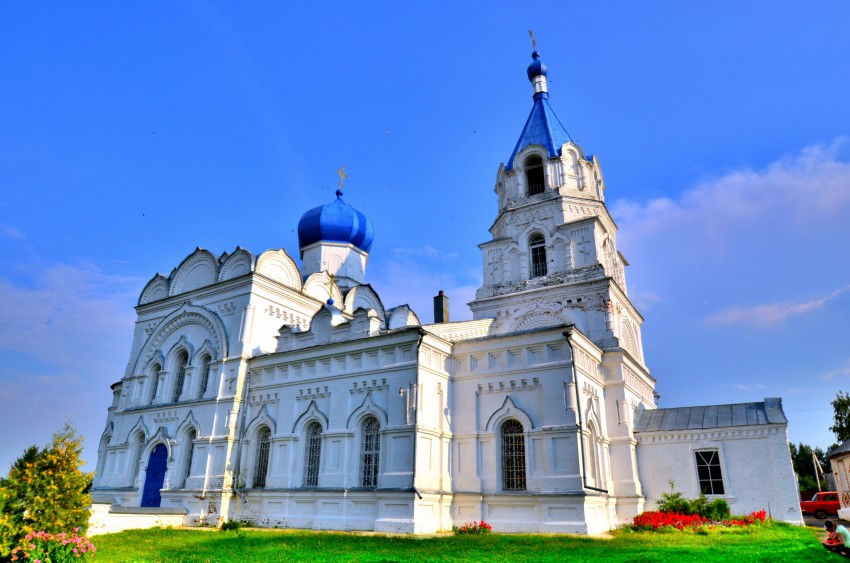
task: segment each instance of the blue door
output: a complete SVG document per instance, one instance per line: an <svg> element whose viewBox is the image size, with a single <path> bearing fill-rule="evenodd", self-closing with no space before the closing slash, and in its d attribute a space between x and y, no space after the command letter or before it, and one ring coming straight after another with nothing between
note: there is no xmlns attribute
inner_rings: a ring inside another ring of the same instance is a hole
<svg viewBox="0 0 850 563"><path fill-rule="evenodd" d="M163 486L167 463L167 447L163 444L158 444L150 455L147 467L146 476L141 504L142 507L160 507L161 501L160 490Z"/></svg>

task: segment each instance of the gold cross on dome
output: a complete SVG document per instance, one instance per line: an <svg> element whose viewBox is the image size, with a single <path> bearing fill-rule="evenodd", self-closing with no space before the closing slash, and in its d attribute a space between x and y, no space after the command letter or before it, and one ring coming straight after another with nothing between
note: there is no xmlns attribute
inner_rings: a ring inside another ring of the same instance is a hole
<svg viewBox="0 0 850 563"><path fill-rule="evenodd" d="M342 189L343 187L343 180L349 177L345 172L345 166L342 166L340 169L336 170L336 171L340 178L339 179L339 188Z"/></svg>
<svg viewBox="0 0 850 563"><path fill-rule="evenodd" d="M528 32L531 38L531 39L533 46L533 50L535 51L537 50L537 46L536 41L534 37L533 32L530 28L528 31Z"/></svg>

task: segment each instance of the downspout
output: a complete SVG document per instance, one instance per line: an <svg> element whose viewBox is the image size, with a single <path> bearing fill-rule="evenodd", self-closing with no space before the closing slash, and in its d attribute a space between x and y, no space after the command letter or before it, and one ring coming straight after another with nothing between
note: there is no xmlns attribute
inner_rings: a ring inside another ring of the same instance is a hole
<svg viewBox="0 0 850 563"><path fill-rule="evenodd" d="M416 486L417 466L417 434L418 408L413 408L416 415L414 422L413 450L412 485L412 489L420 501L423 498ZM414 384L417 385L416 399L419 399L418 381L419 373L419 353L424 337L427 333L421 328L418 331L419 336L417 344L415 357L416 361L416 367ZM407 400L410 401L410 394L408 386L407 396Z"/></svg>
<svg viewBox="0 0 850 563"><path fill-rule="evenodd" d="M239 473L241 469L242 453L244 440L245 424L248 409L247 400L248 389L250 384L250 375L248 375L242 389L241 406L242 406L236 434L240 436L237 447L237 455L232 488L235 493L239 496L243 504L248 504L246 493L238 488Z"/></svg>
<svg viewBox="0 0 850 563"><path fill-rule="evenodd" d="M582 417L582 409L579 392L579 387L577 377L578 373L575 364L575 355L572 340L573 326L571 325L566 327L563 334L566 338L570 350L571 358L571 372L575 389L576 408L577 416L579 443L580 441L581 478L583 488L608 494L608 490L590 486L586 483L585 447L582 428L583 424Z"/></svg>

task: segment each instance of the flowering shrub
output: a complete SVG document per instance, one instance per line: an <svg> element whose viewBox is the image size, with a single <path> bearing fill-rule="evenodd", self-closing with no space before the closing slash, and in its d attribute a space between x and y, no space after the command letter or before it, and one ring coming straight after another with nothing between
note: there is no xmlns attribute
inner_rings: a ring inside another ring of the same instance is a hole
<svg viewBox="0 0 850 563"><path fill-rule="evenodd" d="M71 426L66 424L62 430L53 435L52 442L41 448L34 446L28 448L21 457L14 462L6 478L0 478L0 561L9 560L13 548L24 545L23 539L27 534L41 531L54 534L78 528L83 535L87 528L90 515L88 509L91 499L87 491L91 483L92 475L80 471L81 465L82 439Z"/></svg>
<svg viewBox="0 0 850 563"><path fill-rule="evenodd" d="M758 523L764 523L767 517L765 509L745 516L732 517L719 521L712 521L696 514L690 515L674 512L650 511L642 513L634 518L632 527L636 530L656 530L666 527L671 527L681 530L686 528L715 527L743 527Z"/></svg>
<svg viewBox="0 0 850 563"><path fill-rule="evenodd" d="M65 533L52 534L44 531L30 532L24 537L19 546L11 551L12 561L23 561L35 563L59 563L72 562L84 558L94 558L95 547L86 536L81 537L76 534L80 530L76 527L73 533L69 534Z"/></svg>
<svg viewBox="0 0 850 563"><path fill-rule="evenodd" d="M459 527L453 525L452 531L456 534L486 534L492 532L492 526L483 521L477 522L473 521L472 523L463 525Z"/></svg>

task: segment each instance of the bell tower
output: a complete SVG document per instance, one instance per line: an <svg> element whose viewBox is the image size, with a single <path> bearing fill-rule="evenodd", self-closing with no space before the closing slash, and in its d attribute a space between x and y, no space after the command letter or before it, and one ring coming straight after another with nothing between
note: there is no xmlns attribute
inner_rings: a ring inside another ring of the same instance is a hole
<svg viewBox="0 0 850 563"><path fill-rule="evenodd" d="M496 331L505 332L572 323L602 349L622 347L643 364L640 328L643 319L628 298L624 271L627 261L617 250L617 228L604 203L605 185L599 160L574 142L550 105L547 80L548 70L535 49L526 74L533 87L533 105L519 138L506 164L500 165L496 178L497 214L490 230L492 239L480 244L483 260L483 283L470 306L476 319L496 318Z"/></svg>

